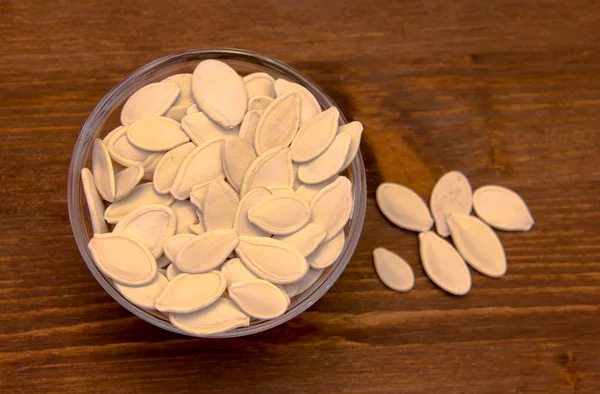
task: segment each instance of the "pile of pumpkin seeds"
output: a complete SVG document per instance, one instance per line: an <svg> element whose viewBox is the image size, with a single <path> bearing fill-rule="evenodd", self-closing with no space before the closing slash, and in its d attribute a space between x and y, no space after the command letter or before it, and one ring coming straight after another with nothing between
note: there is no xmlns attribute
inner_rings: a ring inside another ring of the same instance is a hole
<svg viewBox="0 0 600 394"><path fill-rule="evenodd" d="M193 335L208 335L250 325L251 319L274 319L284 314L290 305L290 299L307 291L341 255L345 242L344 230L353 210L353 186L349 178L337 175L346 169L357 154L363 129L359 121L340 126L339 112L334 106L323 111L314 96L303 86L259 72L242 77L225 62L206 60L198 64L192 74L176 74L160 82L148 84L134 93L122 107L121 125L104 137L93 142L92 169L82 168L81 176L94 234L88 246L97 267L126 299L141 308L165 314L173 325Z"/></svg>

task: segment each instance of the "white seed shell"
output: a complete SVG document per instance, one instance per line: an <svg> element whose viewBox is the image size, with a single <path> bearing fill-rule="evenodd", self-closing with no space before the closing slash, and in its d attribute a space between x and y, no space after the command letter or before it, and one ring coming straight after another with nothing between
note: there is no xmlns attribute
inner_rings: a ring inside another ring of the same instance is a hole
<svg viewBox="0 0 600 394"><path fill-rule="evenodd" d="M248 210L261 201L272 194L265 188L256 188L245 194L239 203L233 221L233 227L239 235L262 236L268 236L268 234L263 231L248 220Z"/></svg>
<svg viewBox="0 0 600 394"><path fill-rule="evenodd" d="M189 313L169 313L169 320L173 325L190 334L203 336L231 330L236 328L249 326L250 322L249 317L245 314L236 306L234 302L226 298L220 298L211 305L201 310Z"/></svg>
<svg viewBox="0 0 600 394"><path fill-rule="evenodd" d="M438 181L434 187L430 199L430 206L431 212L435 221L437 233L442 237L446 237L450 234L448 226L446 222L448 215L453 212L469 215L472 207L472 190L469 182L465 175L458 171L452 171L443 175Z"/></svg>
<svg viewBox="0 0 600 394"><path fill-rule="evenodd" d="M468 264L482 274L492 277L502 277L506 273L507 267L507 263L505 253L502 244L495 232L486 224L481 220L473 216L451 213L447 220L453 241L456 248Z"/></svg>
<svg viewBox="0 0 600 394"><path fill-rule="evenodd" d="M100 139L96 139L93 144L92 161L92 170L94 181L98 191L104 200L111 202L114 201L116 191L114 171L109 153L104 142Z"/></svg>
<svg viewBox="0 0 600 394"><path fill-rule="evenodd" d="M323 269L328 267L334 263L343 251L345 240L345 235L343 231L338 232L332 239L322 244L312 253L306 258L311 268L316 269Z"/></svg>
<svg viewBox="0 0 600 394"><path fill-rule="evenodd" d="M95 234L93 238L89 241L88 247L97 266L101 272L115 281L122 284L136 286L148 284L153 280L157 272L157 266L156 261L148 248L135 238L126 234L116 234L108 233L106 234Z"/></svg>
<svg viewBox="0 0 600 394"><path fill-rule="evenodd" d="M363 129L363 125L359 121L354 121L338 128L337 133L348 133L351 137L351 142L349 150L343 165L340 170L341 171L347 168L357 155L360 145Z"/></svg>
<svg viewBox="0 0 600 394"><path fill-rule="evenodd" d="M178 269L175 264L170 264L167 268L167 279L170 281L174 279L175 277L183 272Z"/></svg>
<svg viewBox="0 0 600 394"><path fill-rule="evenodd" d="M165 275L166 275L166 271L161 269L168 266L171 262L168 258L167 256L163 255L158 259L156 260L157 266L159 269L159 271L165 271Z"/></svg>
<svg viewBox="0 0 600 394"><path fill-rule="evenodd" d="M177 121L163 116L157 116L140 120L130 125L127 131L127 138L134 146L147 151L166 151L172 149L189 141L188 136L183 131Z"/></svg>
<svg viewBox="0 0 600 394"><path fill-rule="evenodd" d="M169 81L175 82L179 86L180 92L172 106L172 108L178 106L185 106L186 108L193 104L195 105L192 93L192 73L182 73L173 75L166 78L162 81L163 83Z"/></svg>
<svg viewBox="0 0 600 394"><path fill-rule="evenodd" d="M163 115L173 104L181 92L178 86L175 82L161 82L148 84L137 91L127 100L123 107L121 114L121 124L128 125L145 118Z"/></svg>
<svg viewBox="0 0 600 394"><path fill-rule="evenodd" d="M109 223L116 223L122 219L127 214L137 208L145 205L156 204L160 204L168 206L174 202L174 198L170 195L161 195L155 192L152 182L137 185L128 196L121 200L113 203L108 206L104 214L105 220Z"/></svg>
<svg viewBox="0 0 600 394"><path fill-rule="evenodd" d="M468 268L465 262L460 255L452 245L432 231L419 233L420 252L421 260L424 270L433 283L449 293L460 296L469 293L471 286L471 276Z"/></svg>
<svg viewBox="0 0 600 394"><path fill-rule="evenodd" d="M379 208L385 217L397 226L411 231L422 232L428 231L433 226L433 221L426 204L421 197L417 195L414 191L404 186L393 183L381 183L376 190L376 200Z"/></svg>
<svg viewBox="0 0 600 394"><path fill-rule="evenodd" d="M299 119L300 101L297 93L291 93L286 95L279 97L265 110L258 123L255 136L255 148L257 153L261 154L271 149L282 146L285 147L289 146L295 136L299 126Z"/></svg>
<svg viewBox="0 0 600 394"><path fill-rule="evenodd" d="M238 193L241 189L244 177L249 167L257 157L253 147L239 137L229 137L224 139L222 145L222 160L223 170L226 177Z"/></svg>
<svg viewBox="0 0 600 394"><path fill-rule="evenodd" d="M249 144L255 150L255 144L254 146L257 125L263 112L262 110L254 110L247 112L241 124L238 136Z"/></svg>
<svg viewBox="0 0 600 394"><path fill-rule="evenodd" d="M120 293L128 300L132 303L142 308L153 310L155 307L156 300L165 289L169 282L167 278L160 272L157 272L154 278L150 283L140 286L133 286L125 285L115 282L115 286Z"/></svg>
<svg viewBox="0 0 600 394"><path fill-rule="evenodd" d="M116 192L114 201L120 200L126 197L137 185L141 180L144 174L144 168L141 166L135 166L126 168L118 172L115 176L115 188Z"/></svg>
<svg viewBox="0 0 600 394"><path fill-rule="evenodd" d="M171 188L171 194L176 198L182 200L188 198L193 187L204 182L212 180L218 177L223 177L222 161L221 154L221 140L213 140L205 143L194 149L186 158L179 169Z"/></svg>
<svg viewBox="0 0 600 394"><path fill-rule="evenodd" d="M311 268L301 280L295 283L297 287L295 290L297 295L301 294L310 288L322 275L324 271L323 269L315 269ZM284 285L285 287L289 285Z"/></svg>
<svg viewBox="0 0 600 394"><path fill-rule="evenodd" d="M269 74L262 72L256 72L243 77L243 81L245 85L247 96L250 99L256 96L264 96L272 98L276 98L276 93L274 87L274 80Z"/></svg>
<svg viewBox="0 0 600 394"><path fill-rule="evenodd" d="M237 233L233 230L219 230L204 233L196 236L188 241L181 247L174 260L175 265L183 272L196 273L200 273L210 271L219 267L226 259L229 255L238 245L238 238Z"/></svg>
<svg viewBox="0 0 600 394"><path fill-rule="evenodd" d="M304 163L300 163L298 170L298 176L301 182L309 184L319 183L325 181L340 172L341 168L347 157L352 139L348 133L341 133L336 135L334 140L321 155L310 161Z"/></svg>
<svg viewBox="0 0 600 394"><path fill-rule="evenodd" d="M194 186L190 194L190 200L193 205L201 212L203 211L204 203L209 187L213 180L204 182ZM217 179L222 179L222 177L218 177Z"/></svg>
<svg viewBox="0 0 600 394"><path fill-rule="evenodd" d="M214 122L203 112L197 112L184 117L181 122L181 127L185 133L196 145L200 145L205 142L229 137L238 136L239 127L225 128Z"/></svg>
<svg viewBox="0 0 600 394"><path fill-rule="evenodd" d="M327 233L324 242L331 240L335 235L339 233L346 224L348 222L352 208L352 185L348 178L339 176L336 180L319 191L313 198L310 204L311 214L311 223L320 225L326 229Z"/></svg>
<svg viewBox="0 0 600 394"><path fill-rule="evenodd" d="M175 234L177 222L175 214L171 208L167 206L159 204L153 205L145 205L135 209L126 215L118 222L113 231L116 234L123 233L134 237L138 239L146 246L150 249L155 259L160 257L163 253L165 241Z"/></svg>
<svg viewBox="0 0 600 394"><path fill-rule="evenodd" d="M290 234L299 230L306 225L310 219L310 208L305 202L295 196L279 194L267 197L248 210L248 220L266 232L272 234L283 235Z"/></svg>
<svg viewBox="0 0 600 394"><path fill-rule="evenodd" d="M512 190L501 186L489 185L480 188L476 190L473 196L473 206L476 213L479 217L491 226L500 230L513 231L529 231L535 222L525 202L522 197Z"/></svg>
<svg viewBox="0 0 600 394"><path fill-rule="evenodd" d="M411 267L405 260L396 254L384 248L378 247L373 252L373 259L376 272L381 281L388 287L393 290L401 292L409 292L414 286L415 278Z"/></svg>
<svg viewBox="0 0 600 394"><path fill-rule="evenodd" d="M170 190L179 169L186 158L196 147L193 143L189 142L179 146L167 152L158 162L153 175L153 183L156 191L161 194L167 194Z"/></svg>
<svg viewBox="0 0 600 394"><path fill-rule="evenodd" d="M182 247L188 241L196 236L193 234L176 234L167 239L164 245L164 252L166 256L171 262L175 261L177 254Z"/></svg>
<svg viewBox="0 0 600 394"><path fill-rule="evenodd" d="M156 168L160 162L162 158L166 155L166 152L155 152L146 159L142 164L144 168L144 175L142 179L147 180L153 180L154 173Z"/></svg>
<svg viewBox="0 0 600 394"><path fill-rule="evenodd" d="M177 217L177 221L176 234L190 234L190 225L193 225L196 221L196 210L194 205L188 201L181 201L177 200L170 207L173 211Z"/></svg>
<svg viewBox="0 0 600 394"><path fill-rule="evenodd" d="M254 188L263 187L267 188L273 186L292 186L294 181L294 173L292 163L290 150L286 147L278 147L265 152L257 157L247 170L242 185L241 194L242 196Z"/></svg>
<svg viewBox="0 0 600 394"><path fill-rule="evenodd" d="M112 130L102 139L105 144L107 147L108 148L110 141L113 138L123 129L127 127L127 126L120 125ZM109 151L110 153L110 148Z"/></svg>
<svg viewBox="0 0 600 394"><path fill-rule="evenodd" d="M203 61L194 69L192 80L192 90L194 98L200 110L204 112L213 120L217 123L226 128L231 128L240 124L246 112L247 106L247 96L246 89L241 77L230 66L223 62L211 59Z"/></svg>
<svg viewBox="0 0 600 394"><path fill-rule="evenodd" d="M252 317L259 319L272 319L282 315L287 309L289 302L288 296L276 286L264 280L257 279L250 281L236 283L229 288L229 294L231 298L243 312Z"/></svg>
<svg viewBox="0 0 600 394"><path fill-rule="evenodd" d="M274 87L278 97L294 91L299 94L300 102L300 124L303 124L314 116L321 112L321 109L319 104L315 97L304 87L298 84L281 79L277 79L274 84Z"/></svg>
<svg viewBox="0 0 600 394"><path fill-rule="evenodd" d="M223 293L226 287L226 280L222 274L218 271L211 271L211 272L200 274L191 274L183 273L178 275L170 281L163 292L156 301L155 306L157 310L164 312L190 313L207 307L214 303Z"/></svg>
<svg viewBox="0 0 600 394"><path fill-rule="evenodd" d="M290 303L291 305L291 300L286 291L284 287L284 285L275 285L284 295L286 299L287 306L289 307Z"/></svg>
<svg viewBox="0 0 600 394"><path fill-rule="evenodd" d="M206 195L204 201L203 209L204 225L207 231L232 229L235 215L240 200L239 196L231 186L222 179L217 179L210 184Z"/></svg>
<svg viewBox="0 0 600 394"><path fill-rule="evenodd" d="M251 98L250 98L248 102L248 111L259 110L264 110L271 105L274 101L274 99L270 97L262 96L256 96Z"/></svg>
<svg viewBox="0 0 600 394"><path fill-rule="evenodd" d="M110 133L110 137L106 143L107 148L113 160L122 165L128 167L142 164L154 153L140 149L130 143L127 137L128 126L121 126Z"/></svg>
<svg viewBox="0 0 600 394"><path fill-rule="evenodd" d="M274 238L279 240L292 246L304 256L306 257L313 253L325 238L326 234L325 228L316 224L309 223L305 227L294 233L283 236L275 236Z"/></svg>
<svg viewBox="0 0 600 394"><path fill-rule="evenodd" d="M330 107L329 109L316 115L302 125L298 131L291 145L292 159L296 162L303 163L311 160L322 154L331 144L334 140L338 128L339 116L339 112L336 107Z"/></svg>
<svg viewBox="0 0 600 394"><path fill-rule="evenodd" d="M236 254L248 269L256 275L261 278L277 284L285 284L295 282L301 279L306 273L308 269L308 264L302 254L291 246L275 239L264 237L240 236L238 247L236 249Z"/></svg>
<svg viewBox="0 0 600 394"><path fill-rule="evenodd" d="M177 122L181 122L182 119L186 116L187 112L188 106L172 106L164 115L164 116Z"/></svg>
<svg viewBox="0 0 600 394"><path fill-rule="evenodd" d="M298 284L300 281L292 283L283 285L277 285L277 287L281 290L287 295L288 299L290 299L296 295L298 294Z"/></svg>
<svg viewBox="0 0 600 394"><path fill-rule="evenodd" d="M221 271L226 278L228 283L228 287L235 283L258 279L260 279L255 275L243 264L239 258L235 258L226 261L221 267Z"/></svg>
<svg viewBox="0 0 600 394"><path fill-rule="evenodd" d="M295 192L297 196L309 204L310 204L315 195L321 190L328 185L335 181L339 177L335 176L323 182L316 184L301 184L296 188Z"/></svg>
<svg viewBox="0 0 600 394"><path fill-rule="evenodd" d="M95 185L93 176L90 170L86 168L82 168L81 173L81 180L89 211L93 232L96 234L102 234L108 232L106 221L104 219L104 206Z"/></svg>

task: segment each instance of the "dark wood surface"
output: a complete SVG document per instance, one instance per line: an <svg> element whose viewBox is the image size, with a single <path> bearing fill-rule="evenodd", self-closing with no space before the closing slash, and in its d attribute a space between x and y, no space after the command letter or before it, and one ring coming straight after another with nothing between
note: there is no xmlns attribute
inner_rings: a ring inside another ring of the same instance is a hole
<svg viewBox="0 0 600 394"><path fill-rule="evenodd" d="M0 295L0 392L252 392L267 393L290 392L600 392L600 43L600 4L594 1L438 0L376 1L159 1L6 1L0 1ZM257 51L292 65L324 87L350 119L358 119L366 126L361 150L366 162L369 187L366 224L355 256L333 288L307 312L284 325L255 336L229 340L192 339L164 332L131 315L103 291L88 271L75 246L67 216L66 187L68 164L79 129L92 108L111 87L146 62L173 52L206 47L236 47ZM474 187L495 182L515 189L526 199L537 223L529 233L499 233L510 263L507 276L495 280L473 273L472 293L462 298L445 295L426 278L419 261L416 235L394 227L379 214L374 198L375 186L384 181L402 182L427 199L437 177L454 168L465 172ZM392 293L378 280L372 267L371 250L380 245L404 256L416 273L416 288L408 294Z"/></svg>

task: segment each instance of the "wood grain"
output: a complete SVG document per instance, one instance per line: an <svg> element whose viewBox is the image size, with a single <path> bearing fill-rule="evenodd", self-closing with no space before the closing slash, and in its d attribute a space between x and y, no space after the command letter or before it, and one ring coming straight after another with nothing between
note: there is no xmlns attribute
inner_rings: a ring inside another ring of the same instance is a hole
<svg viewBox="0 0 600 394"><path fill-rule="evenodd" d="M0 1L0 236L0 295L0 392L201 392L205 393L354 392L600 392L600 132L600 4L594 1L436 0L368 1L185 1L176 2L60 0L52 2ZM354 258L333 288L312 309L284 325L252 337L228 340L191 339L164 332L129 314L106 294L88 272L76 249L66 211L66 178L72 148L86 116L109 89L135 69L160 56L192 48L240 47L275 57L299 69L329 92L349 119L358 119L366 126L361 150L366 162L369 189L365 229ZM473 290L467 297L450 297L428 281L418 260L417 236L394 227L379 214L373 197L376 186L385 180L406 184L427 199L437 178L453 168L464 172L475 187L495 182L515 189L525 198L537 222L529 233L499 233L509 260L508 276L495 280L473 273ZM415 270L416 288L406 295L389 291L379 282L372 267L371 250L381 245L401 254Z"/></svg>

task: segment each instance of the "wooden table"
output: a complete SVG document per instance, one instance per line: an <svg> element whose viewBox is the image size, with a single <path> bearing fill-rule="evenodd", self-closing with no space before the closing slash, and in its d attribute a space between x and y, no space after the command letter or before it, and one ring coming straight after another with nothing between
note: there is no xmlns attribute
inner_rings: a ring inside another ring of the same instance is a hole
<svg viewBox="0 0 600 394"><path fill-rule="evenodd" d="M45 2L0 2L0 211L0 263L0 392L256 392L260 393L313 392L594 392L600 391L600 57L600 5L594 1L434 0L325 2L321 1L181 1L176 3L135 1L59 1ZM366 126L361 150L366 162L369 191L364 233L351 263L332 289L310 310L286 324L259 335L233 340L192 339L164 332L131 315L104 292L89 273L76 248L67 216L66 187L68 164L80 127L93 107L110 88L141 65L169 53L205 47L239 47L276 57L302 71L326 90L350 119L358 119ZM529 233L499 233L509 260L508 275L498 280L473 273L473 290L465 297L448 296L428 281L419 262L417 235L394 227L379 214L373 195L378 184L387 180L407 185L427 199L438 177L454 168L465 173L475 188L490 183L512 187L525 198L537 222ZM399 253L411 264L416 276L416 288L407 295L390 291L376 278L370 254L378 245Z"/></svg>

